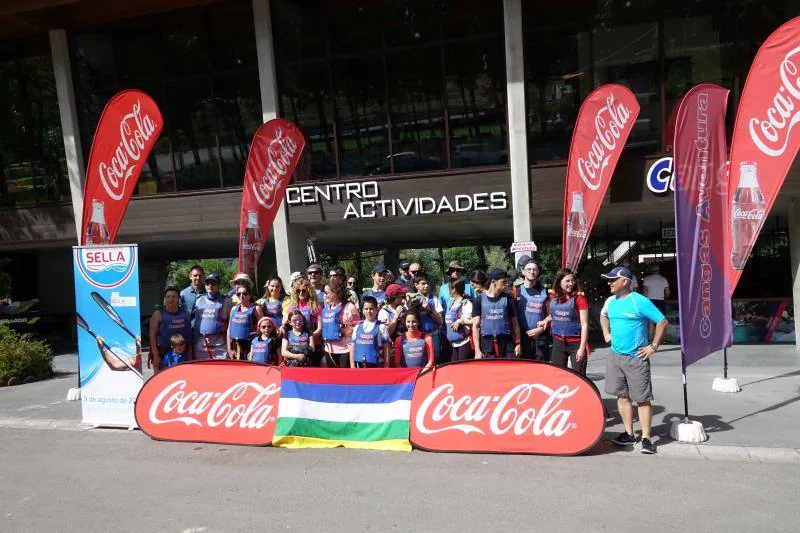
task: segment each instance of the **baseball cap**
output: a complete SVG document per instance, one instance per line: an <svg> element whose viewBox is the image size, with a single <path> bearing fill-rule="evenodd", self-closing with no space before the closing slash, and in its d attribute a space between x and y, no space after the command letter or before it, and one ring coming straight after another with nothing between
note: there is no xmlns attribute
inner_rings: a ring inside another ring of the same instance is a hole
<svg viewBox="0 0 800 533"><path fill-rule="evenodd" d="M527 255L522 255L518 261L517 262L517 268L518 272L523 270L525 265L530 261L531 261L531 257Z"/></svg>
<svg viewBox="0 0 800 533"><path fill-rule="evenodd" d="M398 268L401 270L408 270L410 267L410 262L406 261L403 261L399 263Z"/></svg>
<svg viewBox="0 0 800 533"><path fill-rule="evenodd" d="M609 272L600 276L606 279L611 279L624 278L632 281L632 274L629 268L622 266L618 266L614 268Z"/></svg>
<svg viewBox="0 0 800 533"><path fill-rule="evenodd" d="M508 276L506 271L498 268L495 268L488 273L488 279L492 281L506 279Z"/></svg>
<svg viewBox="0 0 800 533"><path fill-rule="evenodd" d="M374 266L372 270L372 273L379 273L388 271L384 264L380 263Z"/></svg>
<svg viewBox="0 0 800 533"><path fill-rule="evenodd" d="M391 298L398 294L408 292L408 288L404 286L399 284L393 283L388 286L386 290L386 294L387 298Z"/></svg>
<svg viewBox="0 0 800 533"><path fill-rule="evenodd" d="M220 280L219 274L215 273L211 273L205 277L205 282L206 284L210 283L214 283L219 284Z"/></svg>
<svg viewBox="0 0 800 533"><path fill-rule="evenodd" d="M298 271L299 272L293 272L290 276L290 285L291 285L298 279L304 277L302 273Z"/></svg>
<svg viewBox="0 0 800 533"><path fill-rule="evenodd" d="M318 264L312 264L307 267L306 272L309 273L316 271L317 272L322 272L322 267Z"/></svg>

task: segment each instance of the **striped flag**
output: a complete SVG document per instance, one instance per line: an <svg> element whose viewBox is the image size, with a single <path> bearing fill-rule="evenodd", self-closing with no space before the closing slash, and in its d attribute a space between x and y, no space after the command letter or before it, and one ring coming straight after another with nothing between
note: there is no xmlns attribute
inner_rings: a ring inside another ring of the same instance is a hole
<svg viewBox="0 0 800 533"><path fill-rule="evenodd" d="M282 380L277 423L272 445L291 448L325 448L341 446L351 448L402 451L410 451L409 432L410 406L418 369L340 369L283 367L281 371Z"/></svg>

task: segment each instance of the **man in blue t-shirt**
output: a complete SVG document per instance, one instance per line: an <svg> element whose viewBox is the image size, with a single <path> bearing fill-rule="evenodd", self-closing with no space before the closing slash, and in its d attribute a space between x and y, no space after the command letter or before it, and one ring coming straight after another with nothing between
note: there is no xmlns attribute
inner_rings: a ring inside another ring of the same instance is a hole
<svg viewBox="0 0 800 533"><path fill-rule="evenodd" d="M627 267L614 267L609 273L601 275L607 280L612 294L601 312L601 325L606 342L611 343L611 354L607 360L605 386L606 392L617 396L617 405L626 430L612 441L619 446L633 445L636 441L633 429L633 412L632 401L636 401L642 432L641 453L654 454L657 450L651 441L652 401L653 397L649 358L657 351L668 322L663 315L648 298L631 290L633 275ZM656 324L654 337L652 343L648 343L648 328L650 321Z"/></svg>

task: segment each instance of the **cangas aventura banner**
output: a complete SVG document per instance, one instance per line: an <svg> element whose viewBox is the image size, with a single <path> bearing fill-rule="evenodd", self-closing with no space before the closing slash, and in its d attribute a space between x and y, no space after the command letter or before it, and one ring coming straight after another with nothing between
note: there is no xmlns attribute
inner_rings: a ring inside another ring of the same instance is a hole
<svg viewBox="0 0 800 533"><path fill-rule="evenodd" d="M634 94L624 86L616 84L607 84L593 91L581 105L571 143L566 179L562 239L562 266L573 270L577 268L622 150L639 113L640 108Z"/></svg>

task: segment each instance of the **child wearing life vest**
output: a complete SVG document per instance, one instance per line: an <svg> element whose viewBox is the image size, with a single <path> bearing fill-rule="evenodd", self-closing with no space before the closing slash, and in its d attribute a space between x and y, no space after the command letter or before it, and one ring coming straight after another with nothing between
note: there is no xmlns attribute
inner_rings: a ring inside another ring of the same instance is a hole
<svg viewBox="0 0 800 533"><path fill-rule="evenodd" d="M279 342L278 329L273 319L265 316L258 321L257 328L259 335L252 340L248 360L253 362L265 364L277 364L277 347Z"/></svg>
<svg viewBox="0 0 800 533"><path fill-rule="evenodd" d="M377 322L378 304L377 300L371 296L363 296L361 311L365 319L355 327L352 336L352 343L350 347L350 368L374 368L380 366L389 367L389 338L386 326Z"/></svg>
<svg viewBox="0 0 800 533"><path fill-rule="evenodd" d="M178 364L189 360L186 343L184 336L180 334L176 334L170 337L170 350L164 354L161 358L160 364L157 370L160 371Z"/></svg>
<svg viewBox="0 0 800 533"><path fill-rule="evenodd" d="M283 362L282 364L286 366L308 366L310 362L310 356L314 349L314 337L307 330L303 313L297 309L289 313L288 317L288 322L291 328L283 338L281 354Z"/></svg>
<svg viewBox="0 0 800 533"><path fill-rule="evenodd" d="M325 288L326 302L321 314L321 337L325 356L324 360L327 368L350 368L350 347L353 328L360 320L360 316L355 305L348 300L347 290L342 280L333 277Z"/></svg>
<svg viewBox="0 0 800 533"><path fill-rule="evenodd" d="M430 336L423 333L419 328L420 320L418 312L411 310L406 313L405 322L406 331L394 341L394 363L396 367L419 368L429 368L433 366L434 362L434 348L432 340Z"/></svg>

